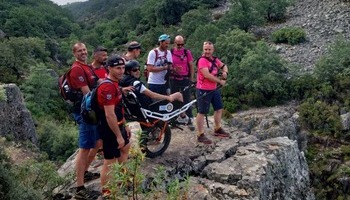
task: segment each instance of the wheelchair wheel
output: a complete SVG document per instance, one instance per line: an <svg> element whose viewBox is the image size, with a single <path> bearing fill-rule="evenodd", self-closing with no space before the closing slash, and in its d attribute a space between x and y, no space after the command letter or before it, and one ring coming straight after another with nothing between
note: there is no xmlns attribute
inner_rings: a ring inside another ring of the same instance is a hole
<svg viewBox="0 0 350 200"><path fill-rule="evenodd" d="M156 123L154 127L148 128L142 128L142 132L141 143L143 151L146 155L146 157L153 158L154 158L163 154L168 147L170 143L171 139L171 130L167 123L160 121Z"/></svg>

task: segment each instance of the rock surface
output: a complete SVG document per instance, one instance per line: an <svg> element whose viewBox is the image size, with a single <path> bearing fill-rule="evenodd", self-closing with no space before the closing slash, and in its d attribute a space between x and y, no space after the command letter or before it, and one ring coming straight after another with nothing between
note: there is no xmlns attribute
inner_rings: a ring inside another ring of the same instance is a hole
<svg viewBox="0 0 350 200"><path fill-rule="evenodd" d="M28 140L32 142L33 144L38 145L38 141L34 124L34 122L29 111L25 106L23 101L23 97L21 93L19 88L14 84L4 84L5 97L5 101L0 101L0 136L7 136L12 137L16 140L24 141Z"/></svg>
<svg viewBox="0 0 350 200"><path fill-rule="evenodd" d="M191 132L186 127L183 131L176 129L172 129L172 140L170 146L161 157L146 160L143 165L143 173L151 177L155 167L161 165L165 167L170 179L183 179L188 173L190 177L190 185L187 199L287 199L314 199L310 184L307 164L301 146L303 140L299 138L300 131L297 127L297 114L295 104L244 112L234 114L232 119L223 127L230 132L231 138L225 139L214 137L212 133L213 122L211 116L209 119L211 128L206 129L208 136L215 141L213 145L197 144L195 131ZM65 174L74 170L74 155L60 169L60 174ZM95 180L86 184L91 189L100 191L99 180ZM99 171L102 160L97 160L92 164L91 171ZM135 132L139 127L136 122L132 127ZM279 118L281 123L272 123ZM74 182L68 187L74 187ZM250 128L246 128L248 123Z"/></svg>

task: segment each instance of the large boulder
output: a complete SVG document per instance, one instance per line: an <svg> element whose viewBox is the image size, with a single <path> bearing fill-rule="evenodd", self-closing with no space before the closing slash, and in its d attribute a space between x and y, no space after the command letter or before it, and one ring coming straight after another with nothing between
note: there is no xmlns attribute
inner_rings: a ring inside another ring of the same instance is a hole
<svg viewBox="0 0 350 200"><path fill-rule="evenodd" d="M30 112L25 106L23 101L23 97L21 93L19 88L14 84L0 85L0 91L3 95L4 99L0 101L0 136L8 136L12 138L17 141L24 141L28 140L34 144L38 146L38 141L34 123Z"/></svg>

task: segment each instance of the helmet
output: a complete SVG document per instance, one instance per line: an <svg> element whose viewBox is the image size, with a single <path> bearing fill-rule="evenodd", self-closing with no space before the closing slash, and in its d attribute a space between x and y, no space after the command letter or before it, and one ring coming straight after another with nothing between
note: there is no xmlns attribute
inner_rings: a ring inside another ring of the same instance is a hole
<svg viewBox="0 0 350 200"><path fill-rule="evenodd" d="M158 40L159 42L167 40L170 40L170 36L166 34L162 34L159 38Z"/></svg>
<svg viewBox="0 0 350 200"><path fill-rule="evenodd" d="M139 68L140 66L139 62L135 60L132 60L128 61L125 65L125 71L130 71L134 68Z"/></svg>

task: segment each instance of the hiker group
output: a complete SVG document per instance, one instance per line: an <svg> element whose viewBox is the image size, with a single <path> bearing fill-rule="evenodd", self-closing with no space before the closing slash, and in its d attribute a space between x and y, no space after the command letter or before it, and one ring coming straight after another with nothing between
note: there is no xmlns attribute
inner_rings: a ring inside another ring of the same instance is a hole
<svg viewBox="0 0 350 200"><path fill-rule="evenodd" d="M88 65L88 51L84 43L79 42L73 45L72 49L75 60L70 69L60 79L60 85L61 93L65 100L69 100L73 106L72 112L75 120L79 126L79 149L76 159L76 186L75 199L93 199L93 194L84 187L84 182L101 176L102 195L108 196L110 192L106 185L110 177L111 165L117 162L122 163L127 161L130 147L131 130L126 123L122 101L122 95L132 91L137 95L141 105L147 106L155 100L182 101L186 104L191 101L191 90L185 88L196 82L196 97L203 97L197 99L197 114L195 120L197 132L197 142L211 145L212 141L204 133L205 115L209 113L210 103L214 108L214 128L213 135L220 137L229 137L229 134L225 132L221 126L221 120L223 109L223 100L217 87L225 85L228 72L228 67L218 58L213 56L214 50L214 44L206 40L203 44L203 54L197 61L197 74L195 78L194 59L190 50L183 47L185 43L183 36L175 36L173 48L169 49L171 39L169 35L163 34L158 39L158 46L148 53L147 61L143 70L147 83L143 83L140 79L141 75L141 66L137 60L141 51L141 44L135 41L129 43L127 51L124 55L108 55L107 49L99 46L94 50L92 63ZM102 149L104 158L101 174L89 172L88 169L100 148ZM191 132L195 130L193 114L191 108L178 116L176 120L180 123L187 125ZM91 123L84 120L87 118L91 119L93 115ZM94 118L99 119L97 124ZM92 104L93 98L97 100Z"/></svg>

